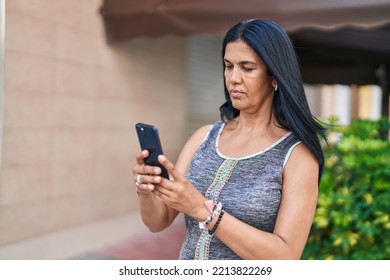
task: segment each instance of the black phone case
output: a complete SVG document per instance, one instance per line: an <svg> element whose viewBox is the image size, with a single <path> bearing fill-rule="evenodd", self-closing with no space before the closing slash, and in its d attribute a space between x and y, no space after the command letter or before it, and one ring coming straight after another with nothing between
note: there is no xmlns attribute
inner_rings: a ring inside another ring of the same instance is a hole
<svg viewBox="0 0 390 280"><path fill-rule="evenodd" d="M154 126L141 123L137 123L135 127L138 137L141 149L149 151L149 156L145 160L146 165L156 166L160 167L162 171L161 176L170 179L167 170L160 164L158 160L158 156L163 154L163 152L158 132L157 128Z"/></svg>

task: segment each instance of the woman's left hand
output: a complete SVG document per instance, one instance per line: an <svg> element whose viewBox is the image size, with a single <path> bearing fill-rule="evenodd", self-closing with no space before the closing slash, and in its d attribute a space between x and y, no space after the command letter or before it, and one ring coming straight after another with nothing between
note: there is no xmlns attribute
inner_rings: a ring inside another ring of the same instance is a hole
<svg viewBox="0 0 390 280"><path fill-rule="evenodd" d="M170 181L162 177L155 177L159 182L156 181L155 190L155 195L161 199L168 206L173 208L196 219L201 220L203 219L205 207L204 204L205 198L175 167L165 156L161 155L159 157L160 163L165 167L171 176Z"/></svg>

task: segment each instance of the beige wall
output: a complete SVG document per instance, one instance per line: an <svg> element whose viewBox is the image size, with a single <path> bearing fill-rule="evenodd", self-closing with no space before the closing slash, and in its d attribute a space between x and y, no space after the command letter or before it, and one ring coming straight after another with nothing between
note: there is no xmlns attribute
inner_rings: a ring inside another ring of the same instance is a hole
<svg viewBox="0 0 390 280"><path fill-rule="evenodd" d="M4 93L3 115L4 119L3 152L1 160L0 211L0 245L30 238L46 233L135 211L138 206L132 183L131 169L135 152L139 149L134 130L134 124L139 121L155 124L160 128L160 135L167 155L174 160L184 141L186 114L186 39L173 37L154 39L143 38L109 45L105 42L102 21L98 11L102 0L33 0L7 0Z"/></svg>

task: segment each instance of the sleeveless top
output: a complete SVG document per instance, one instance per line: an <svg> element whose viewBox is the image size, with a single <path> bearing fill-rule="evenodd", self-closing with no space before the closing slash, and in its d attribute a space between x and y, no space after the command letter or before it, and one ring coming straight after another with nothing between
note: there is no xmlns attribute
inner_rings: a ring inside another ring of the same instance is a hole
<svg viewBox="0 0 390 280"><path fill-rule="evenodd" d="M215 204L221 202L226 212L238 219L258 229L272 233L275 225L281 199L282 185L282 174L283 168L292 150L300 141L293 133L289 132L265 150L252 155L240 158L230 158L222 154L218 149L219 137L225 125L222 121L218 121L211 129L192 159L189 169L186 175L187 179L208 199L213 199ZM208 230L199 228L197 220L185 215L186 235L180 253L180 259L211 259L223 260L242 259L214 235L209 235Z"/></svg>

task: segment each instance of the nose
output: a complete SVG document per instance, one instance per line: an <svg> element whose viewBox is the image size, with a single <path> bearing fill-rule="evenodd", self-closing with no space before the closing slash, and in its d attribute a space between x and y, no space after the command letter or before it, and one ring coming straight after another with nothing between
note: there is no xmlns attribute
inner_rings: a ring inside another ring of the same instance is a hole
<svg viewBox="0 0 390 280"><path fill-rule="evenodd" d="M241 73L239 68L238 67L234 67L231 72L230 81L230 82L234 84L238 84L241 83L242 79Z"/></svg>

